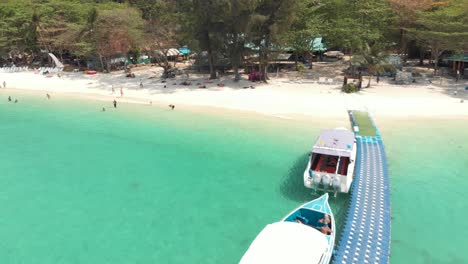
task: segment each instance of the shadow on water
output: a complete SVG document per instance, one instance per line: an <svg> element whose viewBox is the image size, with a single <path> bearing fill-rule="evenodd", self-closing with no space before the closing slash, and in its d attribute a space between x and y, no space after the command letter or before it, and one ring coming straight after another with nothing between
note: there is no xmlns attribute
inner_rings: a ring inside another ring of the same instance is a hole
<svg viewBox="0 0 468 264"><path fill-rule="evenodd" d="M304 187L303 178L303 173L306 166L309 155L306 153L299 156L290 168L287 175L283 179L280 188L281 193L287 198L294 201L302 202L318 197L318 194L315 194L313 190Z"/></svg>

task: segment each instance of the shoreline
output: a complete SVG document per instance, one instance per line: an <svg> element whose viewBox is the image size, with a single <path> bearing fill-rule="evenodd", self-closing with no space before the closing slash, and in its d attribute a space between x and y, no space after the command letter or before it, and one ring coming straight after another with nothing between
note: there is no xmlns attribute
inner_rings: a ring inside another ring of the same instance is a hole
<svg viewBox="0 0 468 264"><path fill-rule="evenodd" d="M138 78L129 79L119 72L106 74L86 75L79 73L63 73L61 78L56 76L48 77L30 72L10 73L0 73L0 82L6 81L7 88L1 88L2 92L15 91L46 93L70 97L111 103L115 98L118 102L143 105L152 103L156 106L166 107L169 103L186 108L210 109L214 112L225 110L253 113L283 119L347 119L347 110L368 110L376 120L391 119L406 119L404 120L443 118L468 118L468 92L459 88L468 84L464 82L446 87L430 85L393 85L384 80L355 94L346 94L341 92L338 85L317 84L305 79L300 81L274 77L268 84L250 82L245 80L235 83L229 78L218 80L206 80L204 75L196 75L188 80L194 85L188 86L180 85L186 78L169 79L165 84L154 77L155 69L138 72ZM120 87L123 87L124 97L120 96ZM198 84L206 85L206 89L198 88ZM144 84L144 88L139 87L140 82ZM466 103L459 103L462 98ZM115 92L111 93L112 86ZM217 86L221 82L223 86ZM251 86L255 88L244 88Z"/></svg>

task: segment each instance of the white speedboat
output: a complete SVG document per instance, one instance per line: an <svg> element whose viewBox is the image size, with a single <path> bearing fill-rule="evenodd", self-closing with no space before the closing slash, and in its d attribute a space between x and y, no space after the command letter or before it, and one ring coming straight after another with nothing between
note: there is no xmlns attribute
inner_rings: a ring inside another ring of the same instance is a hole
<svg viewBox="0 0 468 264"><path fill-rule="evenodd" d="M303 176L305 188L320 189L326 191L332 191L336 194L338 192L348 193L354 176L354 171L356 155L356 142L354 133L344 128L323 130L316 141L311 152L306 169Z"/></svg>
<svg viewBox="0 0 468 264"><path fill-rule="evenodd" d="M241 259L240 264L259 264L290 263L299 264L303 263L312 264L326 264L330 262L334 246L335 238L335 221L328 202L328 195L327 193L316 199L302 205L294 210L279 222L267 225L257 236Z"/></svg>

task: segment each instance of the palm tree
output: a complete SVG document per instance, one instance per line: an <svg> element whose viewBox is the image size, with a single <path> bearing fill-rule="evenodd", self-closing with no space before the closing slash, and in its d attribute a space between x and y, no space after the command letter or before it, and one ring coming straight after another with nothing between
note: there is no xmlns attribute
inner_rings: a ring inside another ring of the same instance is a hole
<svg viewBox="0 0 468 264"><path fill-rule="evenodd" d="M387 69L390 69L394 67L388 62L388 55L382 51L382 49L377 43L372 46L366 43L365 47L361 51L358 55L352 57L351 62L352 65L358 66L363 68L367 68L369 75L369 80L366 88L370 87L372 76L382 73Z"/></svg>

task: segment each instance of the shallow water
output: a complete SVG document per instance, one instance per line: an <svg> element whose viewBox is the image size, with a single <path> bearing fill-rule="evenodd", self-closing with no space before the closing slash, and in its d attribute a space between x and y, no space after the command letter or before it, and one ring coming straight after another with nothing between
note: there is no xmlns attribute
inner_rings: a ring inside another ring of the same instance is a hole
<svg viewBox="0 0 468 264"><path fill-rule="evenodd" d="M301 203L316 197L302 187L302 173L306 163L307 153L320 129L345 125L347 120L302 122L227 111L211 111L216 113L177 108L172 112L167 107L119 104L117 110L107 107L107 112L100 112L104 102L77 101L56 95L50 101L36 95L18 93L19 104L7 103L5 94L0 94L0 133L1 137L0 172L0 258L3 263L237 263L257 233L267 224L278 220ZM463 252L467 226L464 220L454 225L453 219L466 219L467 208L461 195L468 185L464 177L467 166L468 143L462 137L467 127L456 121L435 122L391 122L380 125L390 160L393 215L392 263L407 263L409 259L416 263L457 263L468 262ZM343 221L347 200L346 195L330 201L338 223Z"/></svg>
<svg viewBox="0 0 468 264"><path fill-rule="evenodd" d="M285 120L226 113L211 114L199 112L171 111L165 108L119 104L117 109L107 108L107 112L99 112L102 102L76 102L66 98L55 97L51 100L24 95L16 105L0 99L0 116L2 143L0 158L0 202L2 206L0 232L1 238L0 259L12 263L236 263L264 225L278 220L299 204L312 198L309 191L303 189L301 177L308 151L320 127L318 123L306 125ZM339 216L344 199L333 203Z"/></svg>
<svg viewBox="0 0 468 264"><path fill-rule="evenodd" d="M391 176L392 224L392 247L391 263L424 263L468 263L468 257L466 253L468 232L468 206L465 193L468 188L468 142L466 138L468 127L468 119L452 120L413 120L394 122L388 124L384 123L381 130L384 137L389 160L389 168Z"/></svg>

